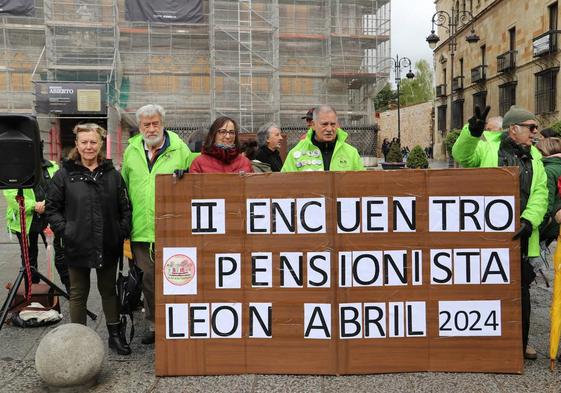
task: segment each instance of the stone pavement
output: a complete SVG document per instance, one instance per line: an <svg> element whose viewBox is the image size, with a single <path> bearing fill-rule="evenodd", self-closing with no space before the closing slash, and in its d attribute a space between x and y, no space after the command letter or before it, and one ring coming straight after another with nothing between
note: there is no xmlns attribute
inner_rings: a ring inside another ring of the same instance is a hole
<svg viewBox="0 0 561 393"><path fill-rule="evenodd" d="M109 352L97 385L88 391L95 392L253 392L435 392L561 392L561 366L557 366L554 372L549 372L549 308L552 291L541 280L531 288L532 302L532 322L529 341L538 350L538 361L525 361L524 375L437 373L417 373L352 376L340 376L243 375L234 376L158 378L154 376L154 359L153 346L143 346L137 337L132 344L133 354L129 357L118 356ZM47 392L48 388L41 380L35 371L34 358L39 341L53 327L22 329L5 325L0 332L0 392ZM19 267L19 249L16 238L9 240L5 230L0 230L0 301L4 301L6 293L2 286L16 277ZM101 317L93 323L89 320L89 326L96 330L105 342L108 337L102 315L100 298L96 287L93 283L88 307ZM145 328L142 317L139 313L135 319L138 336L142 335ZM63 323L68 322L68 302L62 300ZM42 273L46 272L46 257L43 249L39 256ZM5 216L5 201L0 196L0 218ZM432 168L446 168L448 163L431 163ZM551 281L552 273L550 267L546 273Z"/></svg>

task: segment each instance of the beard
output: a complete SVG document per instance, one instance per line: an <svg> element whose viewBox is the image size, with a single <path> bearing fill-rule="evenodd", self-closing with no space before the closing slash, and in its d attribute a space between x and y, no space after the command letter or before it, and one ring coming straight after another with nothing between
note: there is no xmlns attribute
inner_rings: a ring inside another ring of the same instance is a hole
<svg viewBox="0 0 561 393"><path fill-rule="evenodd" d="M146 137L145 135L144 140L147 146L151 148L159 146L163 141L164 140L164 136L162 133L161 135L148 137Z"/></svg>

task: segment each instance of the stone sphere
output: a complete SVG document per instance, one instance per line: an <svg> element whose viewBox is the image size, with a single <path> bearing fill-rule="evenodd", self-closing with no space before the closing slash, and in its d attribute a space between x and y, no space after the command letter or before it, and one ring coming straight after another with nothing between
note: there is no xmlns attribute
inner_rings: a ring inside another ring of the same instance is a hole
<svg viewBox="0 0 561 393"><path fill-rule="evenodd" d="M36 352L35 363L38 374L49 386L58 387L66 387L92 384L101 370L105 355L105 345L97 333L93 330L81 324L70 323L58 327L50 331L40 342Z"/></svg>

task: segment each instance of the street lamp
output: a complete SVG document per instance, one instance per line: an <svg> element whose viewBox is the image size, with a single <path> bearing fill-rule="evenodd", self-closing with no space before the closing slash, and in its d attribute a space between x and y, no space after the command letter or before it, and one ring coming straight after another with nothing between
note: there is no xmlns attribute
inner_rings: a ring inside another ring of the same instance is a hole
<svg viewBox="0 0 561 393"><path fill-rule="evenodd" d="M409 67L409 70L406 75L407 79L411 79L415 77L414 73L411 70L411 61L409 58L405 57L400 58L397 54L395 58L390 58L394 64L394 70L395 82L397 86L397 106L398 112L397 110L398 128L398 139L401 144L400 133L400 91L401 71L401 67Z"/></svg>
<svg viewBox="0 0 561 393"><path fill-rule="evenodd" d="M435 35L435 25L442 27L449 33L449 41L448 41L450 56L450 73L451 77L450 90L450 108L452 105L452 101L453 93L452 88L454 77L454 57L457 44L456 37L458 30L464 26L471 25L471 29L470 34L466 36L466 41L471 44L479 41L479 36L475 33L473 25L474 18L472 12L465 10L464 11L456 10L452 7L451 13L444 11L437 11L432 17L432 25L431 34L426 39L431 49L435 49L437 44L441 40L436 33Z"/></svg>
<svg viewBox="0 0 561 393"><path fill-rule="evenodd" d="M452 97L452 86L454 79L454 53L456 50L456 36L458 32L458 28L471 24L471 30L466 39L469 44L473 44L479 41L479 36L475 32L473 25L474 16L471 12L464 10L463 11L455 10L453 6L451 15L445 11L437 11L432 17L432 28L427 40L431 49L436 48L436 44L440 41L440 37L434 32L434 26L442 26L448 33L448 48L450 52L450 97Z"/></svg>

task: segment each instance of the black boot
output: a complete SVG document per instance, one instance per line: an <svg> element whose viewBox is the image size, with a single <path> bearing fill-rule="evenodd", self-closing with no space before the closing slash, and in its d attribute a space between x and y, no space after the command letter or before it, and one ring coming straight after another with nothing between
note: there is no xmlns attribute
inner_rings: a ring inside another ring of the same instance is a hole
<svg viewBox="0 0 561 393"><path fill-rule="evenodd" d="M113 349L120 355L131 355L131 349L129 345L125 341L120 333L120 323L116 324L108 324L107 326L109 334L108 342L109 348Z"/></svg>

